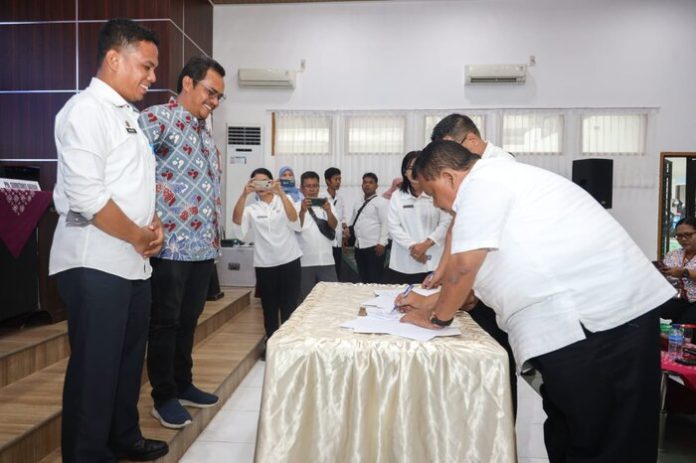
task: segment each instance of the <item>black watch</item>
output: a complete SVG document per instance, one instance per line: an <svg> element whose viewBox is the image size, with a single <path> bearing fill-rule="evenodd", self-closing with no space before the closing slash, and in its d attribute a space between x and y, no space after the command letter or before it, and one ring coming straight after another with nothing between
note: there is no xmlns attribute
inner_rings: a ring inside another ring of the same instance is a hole
<svg viewBox="0 0 696 463"><path fill-rule="evenodd" d="M430 322L435 325L442 327L447 327L451 325L453 321L454 317L448 320L442 320L438 319L436 315L433 313L431 317Z"/></svg>

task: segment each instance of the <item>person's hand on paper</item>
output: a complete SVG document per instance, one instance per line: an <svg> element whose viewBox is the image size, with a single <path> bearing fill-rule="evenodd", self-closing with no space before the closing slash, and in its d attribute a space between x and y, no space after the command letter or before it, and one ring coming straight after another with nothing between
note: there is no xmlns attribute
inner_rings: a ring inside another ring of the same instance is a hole
<svg viewBox="0 0 696 463"><path fill-rule="evenodd" d="M418 311L422 311L427 312L431 311L435 304L439 295L435 294L429 296L425 296L418 294L411 290L408 294L399 294L395 299L395 304L398 309L403 312Z"/></svg>
<svg viewBox="0 0 696 463"><path fill-rule="evenodd" d="M403 316L400 320L403 323L410 323L414 325L429 329L442 329L442 327L434 324L430 322L431 314L431 310L411 310Z"/></svg>

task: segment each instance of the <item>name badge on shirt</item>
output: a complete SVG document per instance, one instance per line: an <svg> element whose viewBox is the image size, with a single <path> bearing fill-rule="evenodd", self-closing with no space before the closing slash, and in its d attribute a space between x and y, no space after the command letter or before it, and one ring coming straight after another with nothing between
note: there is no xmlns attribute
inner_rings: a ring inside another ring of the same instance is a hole
<svg viewBox="0 0 696 463"><path fill-rule="evenodd" d="M403 207L404 209L409 208L414 208L414 205L412 204L406 204L408 205L403 205Z"/></svg>
<svg viewBox="0 0 696 463"><path fill-rule="evenodd" d="M137 134L137 130L130 125L128 121L125 121L125 124L127 133L133 134Z"/></svg>
<svg viewBox="0 0 696 463"><path fill-rule="evenodd" d="M261 215L257 216L257 219L268 219L268 216L264 215Z"/></svg>

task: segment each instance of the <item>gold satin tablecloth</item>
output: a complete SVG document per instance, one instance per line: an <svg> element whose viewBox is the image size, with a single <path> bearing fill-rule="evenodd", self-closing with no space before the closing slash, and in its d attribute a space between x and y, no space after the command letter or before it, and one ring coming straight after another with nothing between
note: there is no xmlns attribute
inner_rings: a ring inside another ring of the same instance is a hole
<svg viewBox="0 0 696 463"><path fill-rule="evenodd" d="M266 366L255 456L256 463L310 463L377 462L447 463L464 462L503 463L516 461L515 440L506 352L466 314L459 315L453 325L461 328L462 336L436 338L425 343L389 335L357 334L338 325L357 316L360 303L372 297L379 285L319 283L291 317L268 341Z"/></svg>

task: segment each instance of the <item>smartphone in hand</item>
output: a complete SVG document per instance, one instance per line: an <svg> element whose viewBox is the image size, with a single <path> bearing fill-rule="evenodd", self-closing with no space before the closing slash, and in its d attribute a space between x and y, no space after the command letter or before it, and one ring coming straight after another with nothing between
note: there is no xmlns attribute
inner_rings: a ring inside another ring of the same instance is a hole
<svg viewBox="0 0 696 463"><path fill-rule="evenodd" d="M254 180L253 179L252 184L256 190L266 190L270 189L272 185L272 181L270 180Z"/></svg>
<svg viewBox="0 0 696 463"><path fill-rule="evenodd" d="M322 207L327 200L327 199L323 197L321 198L311 198L311 206L317 206Z"/></svg>
<svg viewBox="0 0 696 463"><path fill-rule="evenodd" d="M283 178L282 178L279 180L281 185L284 189L287 188L291 188L295 186L295 181L291 179Z"/></svg>

